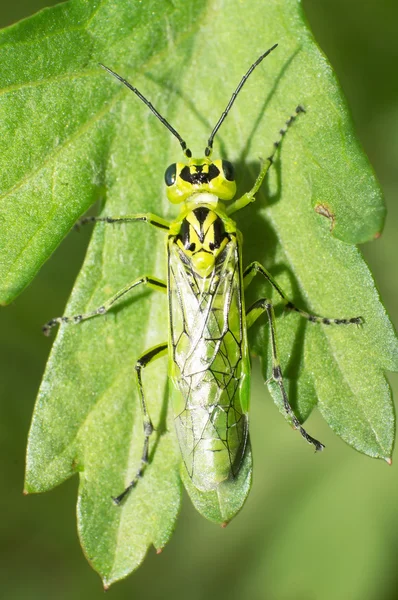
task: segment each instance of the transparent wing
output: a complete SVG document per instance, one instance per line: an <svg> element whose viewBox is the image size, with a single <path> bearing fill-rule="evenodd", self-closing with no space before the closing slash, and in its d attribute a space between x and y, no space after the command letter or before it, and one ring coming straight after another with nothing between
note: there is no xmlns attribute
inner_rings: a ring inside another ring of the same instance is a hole
<svg viewBox="0 0 398 600"><path fill-rule="evenodd" d="M174 388L172 394L176 428L184 463L195 486L205 491L215 488L220 482L237 473L241 462L247 441L247 414L249 391L249 362L244 317L239 249L235 237L231 237L223 252L218 257L214 271L208 278L202 278L193 271L190 261L171 239L169 243L169 280L170 330L172 354L170 358L170 374Z"/></svg>

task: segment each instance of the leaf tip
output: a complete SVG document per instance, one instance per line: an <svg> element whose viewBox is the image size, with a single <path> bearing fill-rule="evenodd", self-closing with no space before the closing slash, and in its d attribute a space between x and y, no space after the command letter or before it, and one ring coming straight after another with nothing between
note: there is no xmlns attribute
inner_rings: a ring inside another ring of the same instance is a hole
<svg viewBox="0 0 398 600"><path fill-rule="evenodd" d="M25 496L29 495L29 492L25 487L22 492L23 495Z"/></svg>
<svg viewBox="0 0 398 600"><path fill-rule="evenodd" d="M385 457L384 459L390 467L392 464L392 458L390 457Z"/></svg>
<svg viewBox="0 0 398 600"><path fill-rule="evenodd" d="M229 523L229 521L223 521L225 522L221 523L221 528L225 529Z"/></svg>
<svg viewBox="0 0 398 600"><path fill-rule="evenodd" d="M163 548L155 548L156 555L158 555L162 553L163 552Z"/></svg>

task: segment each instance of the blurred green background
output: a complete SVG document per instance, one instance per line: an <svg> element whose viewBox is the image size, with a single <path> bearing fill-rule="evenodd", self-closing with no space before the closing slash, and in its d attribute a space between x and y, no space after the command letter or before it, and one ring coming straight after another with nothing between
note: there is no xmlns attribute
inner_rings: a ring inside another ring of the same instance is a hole
<svg viewBox="0 0 398 600"><path fill-rule="evenodd" d="M335 599L392 600L398 597L398 469L357 454L335 436L316 413L311 418L310 430L326 444L328 450L316 458L283 421L268 395L255 364L251 424L251 432L255 461L255 477L252 492L241 514L224 531L197 515L187 498L173 538L160 557L150 551L144 565L127 580L115 585L108 594L117 600L134 597L149 599L166 598L202 599L323 600ZM76 533L75 510L77 477L50 493L26 498L22 496L25 445L33 404L51 343L40 334L40 326L52 316L61 314L84 255L89 233L84 231L67 239L20 298L0 313L1 348L0 465L1 494L0 501L0 582L2 598L72 598L89 600L103 597L101 582L82 556ZM398 190L398 2L394 0L302 0L314 34L333 65L347 97L359 135L385 191L389 214L382 238L362 249L375 275L382 296L394 323L398 322L397 234L398 208L395 200ZM5 26L55 2L32 0L0 4L0 26ZM389 376L398 399L398 376Z"/></svg>

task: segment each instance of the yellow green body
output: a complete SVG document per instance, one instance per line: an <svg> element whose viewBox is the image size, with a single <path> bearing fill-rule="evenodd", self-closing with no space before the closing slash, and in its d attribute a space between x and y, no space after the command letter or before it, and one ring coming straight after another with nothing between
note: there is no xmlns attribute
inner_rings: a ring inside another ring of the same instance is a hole
<svg viewBox="0 0 398 600"><path fill-rule="evenodd" d="M240 236L233 221L227 217L224 206L215 195L206 192L196 194L184 203L179 219L171 224L168 242L169 362L170 387L176 430L184 464L195 487L204 492L215 489L222 482L237 475L248 443L248 415L250 387L250 363L246 330L240 242Z"/></svg>

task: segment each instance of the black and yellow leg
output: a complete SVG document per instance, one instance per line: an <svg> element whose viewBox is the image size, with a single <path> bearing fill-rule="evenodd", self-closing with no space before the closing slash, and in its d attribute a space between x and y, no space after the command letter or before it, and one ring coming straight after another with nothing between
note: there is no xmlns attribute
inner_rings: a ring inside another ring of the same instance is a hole
<svg viewBox="0 0 398 600"><path fill-rule="evenodd" d="M168 343L164 343L152 348L139 358L135 367L140 398L144 432L144 442L140 465L140 466L134 478L121 494L116 497L112 497L115 504L119 505L126 496L137 484L140 478L142 478L145 468L148 463L149 445L149 439L154 430L154 428L148 411L143 387L141 371L149 364L153 361L167 354L168 348Z"/></svg>
<svg viewBox="0 0 398 600"><path fill-rule="evenodd" d="M292 422L295 429L298 429L306 441L314 446L316 451L320 451L324 448L323 444L308 434L306 430L302 426L295 415L290 405L284 385L282 373L278 355L275 320L273 306L270 300L264 298L258 300L248 309L246 317L248 329L262 313L267 312L270 328L272 355L272 378L279 387L282 397L285 410Z"/></svg>
<svg viewBox="0 0 398 600"><path fill-rule="evenodd" d="M154 226L165 231L170 230L170 223L164 219L151 213L138 213L140 214L125 215L114 217L107 216L103 217L98 217L94 216L84 217L76 223L77 229L80 225L84 225L88 223L102 222L114 224L118 224L136 222L142 221Z"/></svg>
<svg viewBox="0 0 398 600"><path fill-rule="evenodd" d="M270 155L266 160L251 190L243 195L238 199L226 208L227 215L229 216L248 205L255 200L255 195L261 186L266 175L273 162L275 154L279 147L284 136L299 114L305 112L302 106L297 106L294 114L290 116L286 122L284 127L280 129L279 133L280 137L275 143L274 141L273 149Z"/></svg>
<svg viewBox="0 0 398 600"><path fill-rule="evenodd" d="M131 283L119 291L102 305L98 308L88 313L75 315L76 316L64 316L52 319L44 325L42 329L44 334L48 336L52 327L58 324L67 323L79 323L84 320L91 318L97 315L102 315L108 312L109 309L113 306L116 301L136 287L143 284L148 285L153 288L160 291L165 292L167 291L167 287L166 283L154 277L148 276L142 276Z"/></svg>
<svg viewBox="0 0 398 600"><path fill-rule="evenodd" d="M281 297L285 305L285 308L296 312L309 321L315 323L320 323L324 325L347 325L354 324L359 325L363 324L363 317L341 318L332 318L317 316L307 312L295 306L288 298L272 276L260 263L256 261L250 264L245 270L243 274L245 290L256 275L260 274L271 284Z"/></svg>

